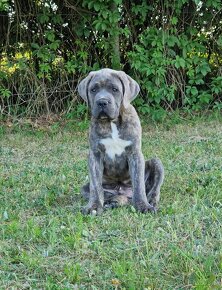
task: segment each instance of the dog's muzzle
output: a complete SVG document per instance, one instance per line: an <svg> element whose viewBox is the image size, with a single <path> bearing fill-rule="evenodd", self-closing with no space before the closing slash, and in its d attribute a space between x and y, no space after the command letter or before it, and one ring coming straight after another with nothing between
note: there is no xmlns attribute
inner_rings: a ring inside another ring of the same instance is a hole
<svg viewBox="0 0 222 290"><path fill-rule="evenodd" d="M110 101L104 98L102 98L98 100L97 99L96 103L99 108L101 108L101 110L103 110L107 107L110 102Z"/></svg>
<svg viewBox="0 0 222 290"><path fill-rule="evenodd" d="M107 99L103 98L100 98L100 99L96 101L97 109L99 112L99 118L108 118L109 116L108 112L109 108L109 106L111 103L111 101Z"/></svg>

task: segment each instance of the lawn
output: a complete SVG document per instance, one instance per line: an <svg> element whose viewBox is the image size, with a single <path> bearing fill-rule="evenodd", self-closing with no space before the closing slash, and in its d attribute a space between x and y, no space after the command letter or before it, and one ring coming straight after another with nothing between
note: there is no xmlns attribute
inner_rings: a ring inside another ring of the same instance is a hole
<svg viewBox="0 0 222 290"><path fill-rule="evenodd" d="M80 187L87 179L87 129L80 130L74 122L64 126L59 124L33 129L26 126L2 126L0 132L0 285L0 289L140 289L222 289L222 133L221 118L207 116L188 119L175 118L168 120L163 124L156 124L143 120L143 151L146 158L157 156L161 158L165 167L165 180L161 194L160 208L157 214L140 214L131 207L127 207L106 211L100 216L83 216L80 210L84 203L79 194Z"/></svg>

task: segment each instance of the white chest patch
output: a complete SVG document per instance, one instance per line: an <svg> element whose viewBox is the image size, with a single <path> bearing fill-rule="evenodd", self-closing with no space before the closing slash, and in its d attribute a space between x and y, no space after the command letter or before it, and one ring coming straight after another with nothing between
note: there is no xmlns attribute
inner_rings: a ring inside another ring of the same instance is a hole
<svg viewBox="0 0 222 290"><path fill-rule="evenodd" d="M106 150L106 154L112 159L116 158L115 157L115 155L119 156L124 152L126 147L132 144L132 142L130 141L124 140L119 138L119 133L116 124L115 124L111 122L112 136L111 138L107 138L101 139L100 143L104 145Z"/></svg>

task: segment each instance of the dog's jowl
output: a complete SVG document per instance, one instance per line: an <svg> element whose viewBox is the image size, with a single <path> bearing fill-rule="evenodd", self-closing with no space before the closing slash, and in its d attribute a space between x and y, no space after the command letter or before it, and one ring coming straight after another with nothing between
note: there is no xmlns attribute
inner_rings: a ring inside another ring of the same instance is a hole
<svg viewBox="0 0 222 290"><path fill-rule="evenodd" d="M104 208L114 207L131 203L141 212L156 211L160 196L160 188L162 184L164 176L164 170L160 159L154 158L145 162L141 149L141 125L137 114L134 108L130 103L137 95L140 89L138 83L122 71L117 71L109 69L103 69L101 70L92 72L84 79L79 84L78 89L80 96L88 103L91 113L91 123L89 137L90 146L89 153L89 172L90 182L83 186L81 191L83 195L89 202L84 209L84 213L101 213Z"/></svg>

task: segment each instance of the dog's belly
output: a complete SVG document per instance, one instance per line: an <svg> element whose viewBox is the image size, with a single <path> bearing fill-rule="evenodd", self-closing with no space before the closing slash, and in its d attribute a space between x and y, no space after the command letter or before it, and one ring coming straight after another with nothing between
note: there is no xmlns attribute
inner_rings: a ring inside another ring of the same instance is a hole
<svg viewBox="0 0 222 290"><path fill-rule="evenodd" d="M103 180L108 183L122 183L129 184L130 182L129 170L126 153L124 152L123 154L119 156L115 156L115 159L112 159L108 156L110 155L105 155L104 162L104 169Z"/></svg>

